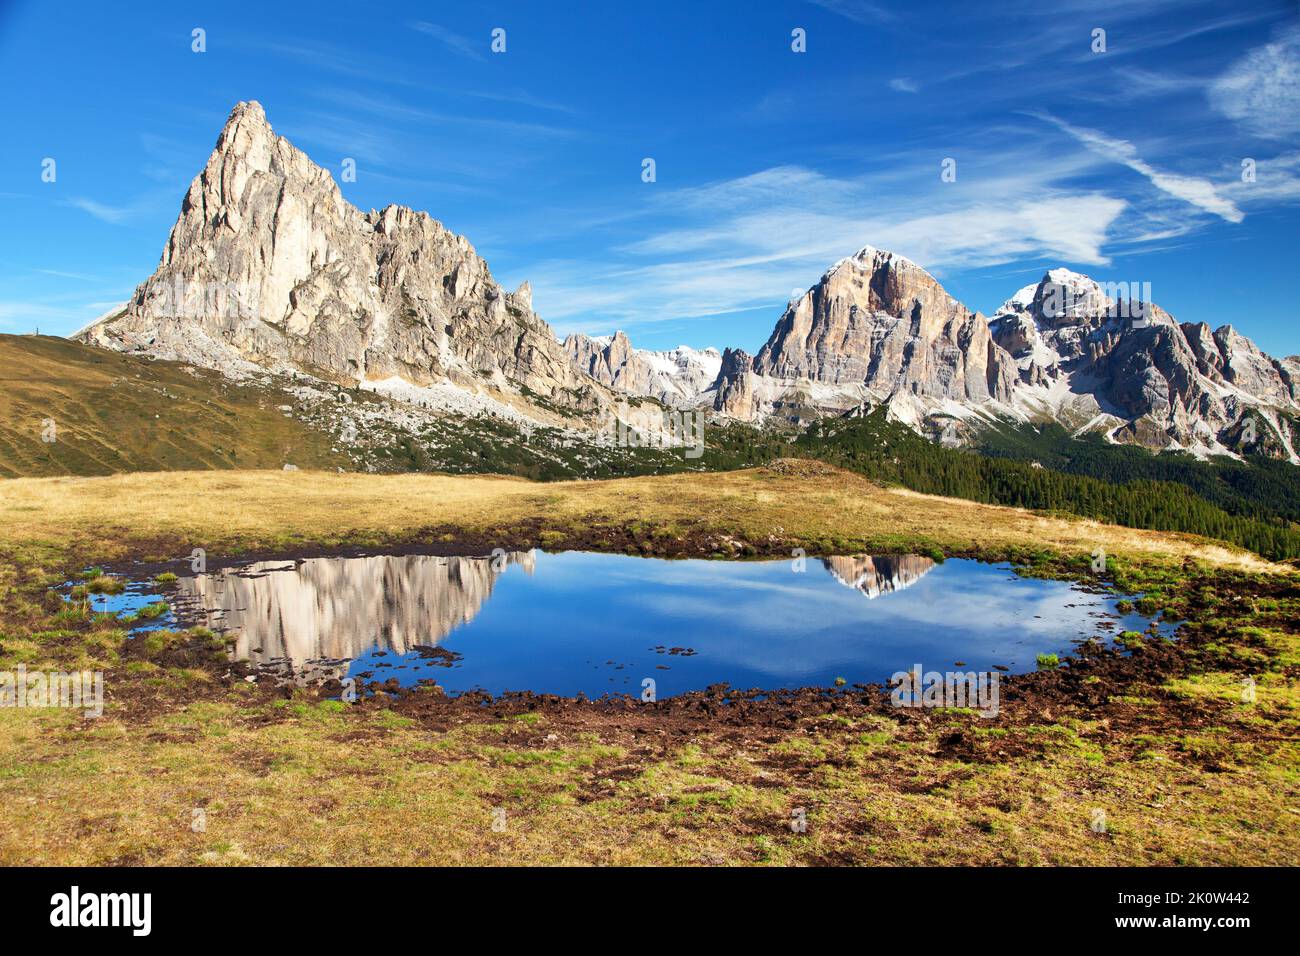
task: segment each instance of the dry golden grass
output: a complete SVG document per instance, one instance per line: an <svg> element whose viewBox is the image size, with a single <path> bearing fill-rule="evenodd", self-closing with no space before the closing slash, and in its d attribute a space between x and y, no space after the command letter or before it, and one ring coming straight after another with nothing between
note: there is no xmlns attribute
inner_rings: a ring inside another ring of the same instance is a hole
<svg viewBox="0 0 1300 956"><path fill-rule="evenodd" d="M990 730L1033 751L990 763L943 756L939 741L970 718L937 714L931 724L900 727L887 718L811 718L770 742L737 747L731 735L702 728L689 739L607 739L539 714L435 730L386 711L343 712L334 704L286 703L264 721L265 704L242 708L233 701L202 704L140 724L106 718L87 722L65 712L0 711L0 865L466 865L825 864L946 865L1294 865L1300 858L1300 830L1287 803L1294 794L1295 745L1273 752L1245 744L1231 746L1228 772L1208 772L1186 758L1186 742L1176 735L1147 737L1142 759L1132 758L1130 740L1110 738L1100 722ZM806 808L808 832L791 832L791 808ZM1091 829L1096 809L1106 812L1106 833ZM1244 706L1224 721L1257 720ZM504 811L501 832L493 831L493 811Z"/></svg>
<svg viewBox="0 0 1300 956"><path fill-rule="evenodd" d="M753 542L852 543L899 551L922 544L956 552L979 548L1037 547L1077 553L1102 548L1110 555L1180 559L1190 556L1215 565L1256 571L1281 568L1246 552L1184 535L1145 531L879 487L853 474L815 465L730 472L539 484L513 478L262 471L140 473L90 478L26 478L0 482L0 538L10 543L59 540L70 537L98 539L108 557L128 540L174 539L208 547L267 547L301 541L320 543L399 539L425 528L451 526L469 533L509 530L525 526L574 534L593 526L649 526L667 533L702 532L739 535Z"/></svg>
<svg viewBox="0 0 1300 956"><path fill-rule="evenodd" d="M278 405L295 402L294 397L274 388L231 383L216 372L99 349L55 337L0 335L0 476L103 475L127 471L278 467L286 462L320 468L347 464L347 458L331 451L329 437L280 412ZM57 440L49 443L42 439L48 422Z"/></svg>

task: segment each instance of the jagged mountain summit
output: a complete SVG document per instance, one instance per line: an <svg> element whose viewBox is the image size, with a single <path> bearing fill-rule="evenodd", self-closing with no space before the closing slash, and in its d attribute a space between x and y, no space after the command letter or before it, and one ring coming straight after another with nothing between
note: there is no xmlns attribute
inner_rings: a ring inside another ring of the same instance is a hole
<svg viewBox="0 0 1300 956"><path fill-rule="evenodd" d="M1111 438L1159 448L1177 447L1198 451L1220 451L1253 445L1255 451L1296 459L1294 416L1300 409L1300 359L1272 359L1227 324L1213 331L1205 323L1180 323L1154 303L1116 297L1136 290L1105 288L1087 276L1057 268L1004 303L990 323L997 342L1015 358L1020 376L1015 398L1020 409L1078 427L1104 429Z"/></svg>
<svg viewBox="0 0 1300 956"><path fill-rule="evenodd" d="M684 345L672 350L654 351L634 348L624 332L618 331L612 336L593 337L581 334L571 334L564 339L563 347L576 367L598 381L620 392L653 398L668 406L693 407L700 403L703 394L717 379L721 364L721 355L715 347L698 350Z"/></svg>
<svg viewBox="0 0 1300 956"><path fill-rule="evenodd" d="M398 380L416 387L449 384L465 390L494 389L508 399L523 388L560 403L589 410L599 404L601 388L575 369L548 325L533 312L528 283L513 292L502 289L469 242L426 214L396 205L365 213L345 201L331 175L273 130L258 102L240 102L232 111L203 170L191 183L157 269L120 310L77 334L87 343L231 371L244 367L298 370L327 381L347 385Z"/></svg>
<svg viewBox="0 0 1300 956"><path fill-rule="evenodd" d="M731 349L723 354L718 378L705 395L717 412L751 422L776 417L802 422L825 415L853 414L884 405L890 416L934 437L957 444L995 420L1056 421L1077 432L1099 430L1109 438L1159 449L1178 448L1204 454L1245 448L1296 461L1295 415L1300 414L1300 358L1272 359L1228 325L1212 331L1205 324L1181 324L1135 289L1105 288L1088 277L1063 269L1049 270L1038 283L1020 290L990 319L960 304L927 272L901 256L869 247L831 267L804 295L791 302L758 356Z"/></svg>
<svg viewBox="0 0 1300 956"><path fill-rule="evenodd" d="M821 281L789 306L752 365L757 374L773 378L806 379L833 386L850 385L874 392L903 390L913 394L977 402L990 398L1008 400L1014 378L1013 366L995 347L985 318L954 300L931 275L902 256L868 247L828 269Z"/></svg>
<svg viewBox="0 0 1300 956"><path fill-rule="evenodd" d="M926 413L948 406L955 408L993 401L1009 403L1017 371L1010 356L995 345L986 318L955 301L930 274L902 256L868 247L829 268L818 283L790 303L764 346L745 369L743 352L724 353L721 373L711 393L714 409L747 421L779 416L802 422L828 414L838 414L863 405L889 404L896 417L918 427Z"/></svg>

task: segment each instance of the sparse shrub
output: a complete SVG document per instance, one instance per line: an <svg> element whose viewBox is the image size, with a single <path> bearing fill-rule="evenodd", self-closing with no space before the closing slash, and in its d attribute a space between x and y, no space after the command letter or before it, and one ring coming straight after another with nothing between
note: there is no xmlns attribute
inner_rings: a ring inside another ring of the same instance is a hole
<svg viewBox="0 0 1300 956"><path fill-rule="evenodd" d="M1143 636L1140 632L1131 630L1123 632L1115 638L1115 641L1130 650L1141 648L1144 644L1144 640Z"/></svg>
<svg viewBox="0 0 1300 956"><path fill-rule="evenodd" d="M147 620L152 620L160 617L167 613L170 608L166 602L161 601L148 604L140 608L133 614L124 619L126 621L130 623Z"/></svg>
<svg viewBox="0 0 1300 956"><path fill-rule="evenodd" d="M125 590L125 584L121 579L101 574L87 581L86 590L92 594L118 594Z"/></svg>

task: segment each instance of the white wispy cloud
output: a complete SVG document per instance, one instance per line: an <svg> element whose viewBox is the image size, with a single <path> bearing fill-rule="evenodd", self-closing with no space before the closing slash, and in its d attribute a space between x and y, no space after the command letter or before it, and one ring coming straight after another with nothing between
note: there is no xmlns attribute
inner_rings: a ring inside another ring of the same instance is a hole
<svg viewBox="0 0 1300 956"><path fill-rule="evenodd" d="M1097 93L1097 98L1112 102L1118 99L1129 101L1195 93L1200 94L1207 82L1201 77L1144 69L1139 67L1121 66L1113 70L1114 83L1104 90Z"/></svg>
<svg viewBox="0 0 1300 956"><path fill-rule="evenodd" d="M487 43L479 44L474 42L439 25L423 21L417 21L410 24L411 29L431 37L437 40L454 53L471 59L480 60L487 59L482 49Z"/></svg>
<svg viewBox="0 0 1300 956"><path fill-rule="evenodd" d="M530 271L539 310L566 330L606 330L600 320L627 326L768 308L772 319L793 288L807 288L832 263L868 244L896 251L935 271L985 266L1028 258L1104 265L1109 261L1103 249L1111 226L1127 207L1126 201L1097 192L1063 190L1050 186L1056 167L983 180L977 192L936 185L929 193L888 199L880 177L836 178L799 166L779 166L731 180L665 193L650 204L654 220L670 224L613 250L620 259L601 270L588 263L552 261ZM564 320L579 316L587 324L566 326Z"/></svg>
<svg viewBox="0 0 1300 956"><path fill-rule="evenodd" d="M809 0L813 5L860 24L873 25L892 21L897 18L890 10L880 5L863 0Z"/></svg>
<svg viewBox="0 0 1300 956"><path fill-rule="evenodd" d="M1269 138L1286 138L1300 131L1300 26L1292 26L1282 32L1275 41L1251 50L1211 83L1207 91L1209 102L1218 111L1258 136Z"/></svg>
<svg viewBox="0 0 1300 956"><path fill-rule="evenodd" d="M1155 168L1141 158L1136 147L1130 141L1109 136L1097 130L1074 126L1048 113L1035 113L1038 117L1058 127L1094 153L1121 164L1144 176L1159 190L1231 222L1242 222L1245 214L1230 200L1219 195L1214 184L1203 178L1166 172Z"/></svg>
<svg viewBox="0 0 1300 956"><path fill-rule="evenodd" d="M160 214L174 214L178 206L178 196L175 181L165 185L160 185L120 203L111 203L84 196L74 196L59 201L60 205L78 209L103 222L113 225L123 225L146 220Z"/></svg>
<svg viewBox="0 0 1300 956"><path fill-rule="evenodd" d="M1255 179L1249 183L1239 176L1224 189L1239 203L1248 207L1255 204L1291 203L1300 202L1300 151L1293 151L1269 158L1260 158L1255 161ZM1234 167L1232 172L1240 174L1240 168Z"/></svg>
<svg viewBox="0 0 1300 956"><path fill-rule="evenodd" d="M888 86L896 92L909 93L915 93L919 92L919 86L913 81L907 78L901 77L890 79Z"/></svg>
<svg viewBox="0 0 1300 956"><path fill-rule="evenodd" d="M99 202L85 197L74 197L65 200L65 204L79 209L104 222L112 224L120 224L130 219L134 213L133 208L126 206L116 206Z"/></svg>
<svg viewBox="0 0 1300 956"><path fill-rule="evenodd" d="M33 272L58 278L69 279L88 282L103 282L102 278L98 276L83 273L43 268L32 269Z"/></svg>

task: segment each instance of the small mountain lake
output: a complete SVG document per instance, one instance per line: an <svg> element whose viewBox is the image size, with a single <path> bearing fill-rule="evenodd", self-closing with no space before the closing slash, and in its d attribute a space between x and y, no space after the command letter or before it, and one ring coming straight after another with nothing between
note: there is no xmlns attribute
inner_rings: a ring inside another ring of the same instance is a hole
<svg viewBox="0 0 1300 956"><path fill-rule="evenodd" d="M269 560L182 577L167 590L152 582L132 583L123 594L95 597L95 609L128 612L162 598L174 609L135 630L202 623L235 639L235 654L270 672L304 679L353 678L413 684L431 678L449 692L527 690L565 695L641 694L643 678L654 678L659 698L724 682L741 689L882 682L916 664L932 669L1033 671L1038 653L1066 654L1089 636L1106 641L1125 630L1147 630L1151 620L1116 611L1116 598L1071 583L1018 577L1009 566L954 559L940 563L915 555L760 561L667 560L583 552L548 553L536 550L483 557L449 557L418 554ZM1153 626L1170 637L1177 626L1162 622Z"/></svg>

